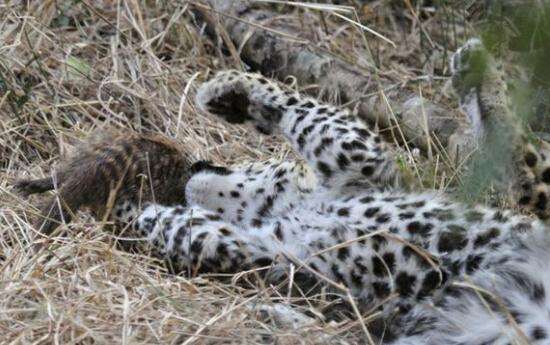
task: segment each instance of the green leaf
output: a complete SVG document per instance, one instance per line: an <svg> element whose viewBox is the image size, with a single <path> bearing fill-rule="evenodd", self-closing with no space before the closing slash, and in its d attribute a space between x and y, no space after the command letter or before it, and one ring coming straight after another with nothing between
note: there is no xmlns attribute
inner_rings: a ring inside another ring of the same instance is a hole
<svg viewBox="0 0 550 345"><path fill-rule="evenodd" d="M69 78L76 79L90 76L91 68L89 64L83 60L79 58L73 56L69 56L66 61L67 68L68 70Z"/></svg>

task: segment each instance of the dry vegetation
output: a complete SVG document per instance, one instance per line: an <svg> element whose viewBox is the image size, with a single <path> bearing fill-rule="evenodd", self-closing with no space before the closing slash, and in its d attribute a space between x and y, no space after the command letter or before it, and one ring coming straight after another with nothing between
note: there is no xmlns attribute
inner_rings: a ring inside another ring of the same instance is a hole
<svg viewBox="0 0 550 345"><path fill-rule="evenodd" d="M113 129L162 132L191 148L195 159L202 158L225 164L291 154L289 146L276 138L261 136L247 127L231 126L196 110L192 101L197 85L219 69L244 66L236 55L224 54L219 42L210 40L192 17L193 2L132 0L74 1L43 0L26 4L9 1L0 6L0 315L1 343L99 343L238 343L275 342L281 344L333 342L337 339L351 343L364 342L365 334L360 321L343 318L331 322L320 319L298 330L270 322L249 306L277 301L296 304L316 315L331 307L322 294L303 298L282 296L277 287L247 283L247 275L227 279L170 275L163 264L138 253L130 253L120 249L115 236L102 230L102 224L82 212L71 225L63 226L47 250L36 254L31 251L31 243L37 232L29 225L36 214L36 198L24 199L13 191L11 184L16 178L45 176L54 162L72 149L73 145L95 133ZM396 86L423 92L423 97L455 108L457 101L441 92L448 73L446 66L449 54L472 30L466 20L470 14L459 6L421 7L405 1L396 7L388 2L376 1L358 10L358 16L365 24L396 43L397 48L326 11L274 5L286 15L301 15L319 24L303 29L312 31L317 40L307 43L332 53L360 67L374 63L380 72L394 80ZM441 188L455 182L454 167L443 164L445 157L437 152L431 162L419 161L420 157L404 156L405 161L414 167L416 179L427 187ZM367 42L374 59L361 55Z"/></svg>

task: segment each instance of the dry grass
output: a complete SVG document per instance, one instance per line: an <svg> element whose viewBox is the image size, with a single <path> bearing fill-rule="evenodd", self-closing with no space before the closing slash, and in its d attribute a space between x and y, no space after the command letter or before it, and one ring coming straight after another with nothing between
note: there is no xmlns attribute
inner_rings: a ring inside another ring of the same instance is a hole
<svg viewBox="0 0 550 345"><path fill-rule="evenodd" d="M58 236L48 250L37 254L31 252L31 238L36 234L29 221L36 213L36 199L26 200L13 193L11 184L16 178L45 176L54 162L71 149L72 145L94 133L109 129L163 132L192 149L195 159L204 158L228 165L244 159L262 159L273 156L284 157L291 154L289 146L275 138L260 136L249 128L232 126L196 111L192 100L196 86L215 70L239 66L231 56L224 56L191 20L189 2L131 0L75 1L32 1L27 5L9 2L0 6L0 249L0 317L1 343L80 343L239 343L276 342L282 344L332 342L335 338L353 343L365 341L360 321L344 319L331 324L318 320L310 326L297 330L267 322L247 306L276 301L295 303L315 313L331 306L319 296L303 299L282 297L276 288L205 277L192 278L170 275L162 264L146 256L119 250L112 234L104 232L99 224L83 213ZM388 7L369 8L380 13L374 19L369 11L360 14L372 20L374 29L397 43L398 50L369 35L371 49L382 73L395 76L396 81L421 83L425 97L435 98L442 84L427 77L445 72L445 54L434 57L426 53L426 46L435 40L454 48L454 41L418 34L428 23L420 27L411 14L384 21ZM363 45L363 40L354 25L308 8L304 13L330 25L317 27L322 34L319 45L340 55L347 47ZM447 185L432 168L423 170L423 176L430 176L433 186ZM364 59L350 50L348 58L358 64ZM404 32L398 20L410 21L410 31ZM332 31L335 22L343 28L338 32ZM321 333L334 334L334 338L321 337Z"/></svg>

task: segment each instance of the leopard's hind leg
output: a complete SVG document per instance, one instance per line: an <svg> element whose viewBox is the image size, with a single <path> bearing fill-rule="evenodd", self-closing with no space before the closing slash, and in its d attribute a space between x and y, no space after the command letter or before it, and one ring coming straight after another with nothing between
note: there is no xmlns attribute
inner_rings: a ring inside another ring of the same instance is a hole
<svg viewBox="0 0 550 345"><path fill-rule="evenodd" d="M452 79L453 85L459 96L461 105L469 116L478 138L481 148L481 165L496 170L492 177L497 186L504 194L509 195L512 203L535 214L542 219L550 218L550 144L536 138L529 134L522 122L521 116L517 116L509 100L505 73L501 63L486 50L479 39L471 39L458 49L451 61Z"/></svg>

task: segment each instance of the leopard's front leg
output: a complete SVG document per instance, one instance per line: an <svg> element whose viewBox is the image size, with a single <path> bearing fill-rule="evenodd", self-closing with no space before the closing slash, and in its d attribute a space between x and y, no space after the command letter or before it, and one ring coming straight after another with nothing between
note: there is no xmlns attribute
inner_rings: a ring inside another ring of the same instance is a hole
<svg viewBox="0 0 550 345"><path fill-rule="evenodd" d="M256 267L267 266L284 262L284 258L281 254L281 249L271 237L275 238L269 227L252 231L247 231L224 221L216 212L206 210L198 206L187 207L179 206L165 206L157 204L147 204L140 208L135 203L125 202L120 202L113 210L111 218L120 226L130 228L125 237L134 237L147 243L155 256L168 260L177 271L186 270L195 273L199 272L222 273L234 273Z"/></svg>
<svg viewBox="0 0 550 345"><path fill-rule="evenodd" d="M398 175L392 154L388 150L378 135L371 131L361 120L346 109L340 109L331 105L323 104L312 98L304 96L294 91L285 90L275 82L267 79L258 74L244 73L231 70L218 73L214 78L202 85L197 94L197 102L202 108L223 118L232 123L242 123L250 120L263 132L272 132L277 129L288 139L296 151L304 157L315 172L321 184L338 191L343 187L359 183L371 183L378 186L394 185Z"/></svg>

